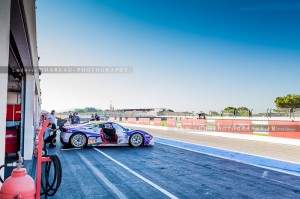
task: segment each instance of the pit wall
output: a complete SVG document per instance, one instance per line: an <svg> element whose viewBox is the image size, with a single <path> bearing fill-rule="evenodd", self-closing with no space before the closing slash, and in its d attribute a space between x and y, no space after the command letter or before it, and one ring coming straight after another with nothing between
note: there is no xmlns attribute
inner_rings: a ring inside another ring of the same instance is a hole
<svg viewBox="0 0 300 199"><path fill-rule="evenodd" d="M286 121L270 120L266 121L254 120L227 119L182 119L180 123L174 118L169 118L165 121L162 121L161 118L155 118L151 121L150 118L120 118L110 117L108 121L127 123L132 124L136 124L158 126L163 126L177 128L189 129L202 131L223 132L242 134L267 136L296 139L300 139L300 121Z"/></svg>

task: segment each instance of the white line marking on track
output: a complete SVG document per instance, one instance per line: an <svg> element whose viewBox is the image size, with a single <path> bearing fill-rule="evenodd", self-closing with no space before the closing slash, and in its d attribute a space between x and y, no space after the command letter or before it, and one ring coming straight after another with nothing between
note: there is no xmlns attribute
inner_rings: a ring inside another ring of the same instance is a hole
<svg viewBox="0 0 300 199"><path fill-rule="evenodd" d="M121 199L127 199L127 197L114 185L96 168L93 164L82 155L78 153L79 157L86 163L99 178L106 184L108 188L110 188L117 197Z"/></svg>
<svg viewBox="0 0 300 199"><path fill-rule="evenodd" d="M202 147L206 147L216 149L225 151L229 152L242 154L247 155L258 157L269 159L273 160L280 161L288 163L296 164L300 164L299 162L295 162L286 160L273 158L265 156L259 155L248 153L243 152L239 151L235 151L228 149L212 146L201 144L194 143L190 142L183 141L175 139L166 138L162 137L154 136L154 138L158 138L174 141L180 142L188 144L195 145ZM164 144L159 142L160 141L154 141L157 143Z"/></svg>
<svg viewBox="0 0 300 199"><path fill-rule="evenodd" d="M265 179L278 183L283 184L289 186L296 187L294 188L300 189L300 186L298 186L288 183L281 181L275 180L268 177L269 173L268 171L264 171L262 177L264 179Z"/></svg>
<svg viewBox="0 0 300 199"><path fill-rule="evenodd" d="M295 188L300 189L300 186L298 186L291 184L285 182L272 179L271 179L267 177L263 178L277 183L283 184L287 186L290 186Z"/></svg>
<svg viewBox="0 0 300 199"><path fill-rule="evenodd" d="M164 145L181 149L197 153L202 154L203 154L214 157L228 160L244 164L252 166L266 169L274 171L291 175L300 177L300 174L292 172L282 170L265 166L257 165L234 159L229 158L216 155L210 154L211 153L202 152L190 149L187 149L183 147L176 146L169 144L161 143L159 142L155 142Z"/></svg>
<svg viewBox="0 0 300 199"><path fill-rule="evenodd" d="M63 151L66 150L81 150L83 148L67 148L65 149L59 149Z"/></svg>
<svg viewBox="0 0 300 199"><path fill-rule="evenodd" d="M120 166L129 172L145 182L161 192L167 196L173 199L178 199L178 197L177 197L161 187L149 180L132 170L123 164L118 161L114 159L110 156L96 148L93 148L104 156L106 157Z"/></svg>

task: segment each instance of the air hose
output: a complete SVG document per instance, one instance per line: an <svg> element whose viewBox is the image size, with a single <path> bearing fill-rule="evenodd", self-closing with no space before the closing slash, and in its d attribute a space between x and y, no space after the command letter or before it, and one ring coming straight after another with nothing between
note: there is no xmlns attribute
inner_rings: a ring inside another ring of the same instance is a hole
<svg viewBox="0 0 300 199"><path fill-rule="evenodd" d="M2 168L11 167L16 167L17 166L17 162L15 162L6 164L0 166L0 172ZM5 179L2 179L1 174L0 176L0 182L3 183Z"/></svg>
<svg viewBox="0 0 300 199"><path fill-rule="evenodd" d="M44 165L45 165L44 170L44 177L42 177L41 186L43 191L41 194L41 195L45 195L45 198L47 198L47 196L54 196L60 186L62 178L62 169L60 160L57 155L47 155L43 157L48 157L53 161L51 162L45 162ZM52 174L52 172L54 176L51 181L49 177L51 173ZM51 167L53 167L53 170L51 170Z"/></svg>
<svg viewBox="0 0 300 199"><path fill-rule="evenodd" d="M3 183L4 181L1 176L0 174L0 182ZM6 167L6 165L1 165L0 168L0 172L2 168Z"/></svg>

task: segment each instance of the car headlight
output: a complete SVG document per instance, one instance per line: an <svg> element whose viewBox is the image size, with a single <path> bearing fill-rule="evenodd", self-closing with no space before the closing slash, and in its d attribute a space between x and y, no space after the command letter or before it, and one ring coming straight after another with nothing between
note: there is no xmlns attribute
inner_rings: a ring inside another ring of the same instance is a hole
<svg viewBox="0 0 300 199"><path fill-rule="evenodd" d="M145 137L148 138L152 139L152 136L148 134L146 134Z"/></svg>

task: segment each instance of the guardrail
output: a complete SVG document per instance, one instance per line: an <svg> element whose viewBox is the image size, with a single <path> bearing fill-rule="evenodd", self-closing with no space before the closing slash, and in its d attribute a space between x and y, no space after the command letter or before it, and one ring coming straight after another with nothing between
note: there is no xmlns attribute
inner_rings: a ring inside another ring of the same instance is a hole
<svg viewBox="0 0 300 199"><path fill-rule="evenodd" d="M160 118L154 118L154 120L150 120L150 118L126 118L128 119L122 118L109 117L107 121L115 122L120 121L123 123L144 125L163 126L177 128L189 129L202 131L223 132L242 134L256 135L276 137L300 139L300 122L291 120L291 121L265 120L257 120L225 119L182 119L180 123L174 118L168 118L165 122Z"/></svg>

